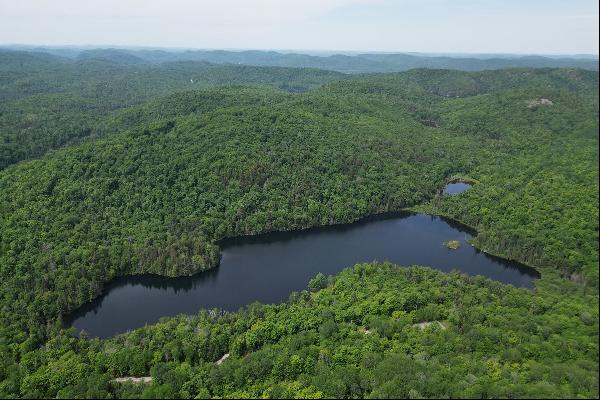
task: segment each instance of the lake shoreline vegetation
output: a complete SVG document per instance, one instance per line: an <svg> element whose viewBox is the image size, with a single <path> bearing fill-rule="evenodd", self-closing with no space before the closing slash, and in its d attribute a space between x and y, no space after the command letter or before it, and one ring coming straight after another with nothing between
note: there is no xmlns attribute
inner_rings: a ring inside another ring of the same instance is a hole
<svg viewBox="0 0 600 400"><path fill-rule="evenodd" d="M358 224L362 224L379 220L410 215L417 215L421 213L408 208L401 210L369 215L351 222L302 228L290 231L275 231L230 237L225 238L215 241L217 261L215 265L210 266L206 269L194 272L187 275L180 275L168 276L163 274L149 273L142 272L138 274L129 274L125 276L118 276L109 281L104 283L102 290L98 296L90 303L85 303L78 309L74 310L68 314L63 316L63 321L66 327L72 325L67 321L72 321L71 314L75 314L79 309L83 308L101 298L106 294L106 287L119 281L120 279L135 275L163 277L168 278L191 277L195 275L203 273L219 267L220 263L222 247L241 241L251 244L253 240L260 241L262 236L268 236L273 234L307 232L317 232L334 227L348 227ZM533 266L522 263L517 260L506 258L479 248L473 243L478 231L474 228L466 225L457 220L447 216L431 214L423 214L430 217L438 217L451 226L456 227L467 232L474 238L468 242L479 251L484 253L491 257L512 262L539 274L539 270ZM456 240L444 241L443 245L454 250L460 247L460 241ZM541 278L541 274L535 278L537 279ZM531 290L536 290L534 286Z"/></svg>
<svg viewBox="0 0 600 400"><path fill-rule="evenodd" d="M111 112L101 111L88 126L102 135L65 148L63 139L31 152L27 141L44 134L42 128L24 142L3 141L38 159L14 161L12 149L2 153L0 177L0 268L1 276L0 395L7 397L185 398L222 397L382 398L407 397L598 397L598 78L595 72L573 69L520 69L474 72L423 69L391 74L370 74L341 78L291 70L273 81L276 88L298 76L311 87L299 93L262 87L214 86L195 91L167 89ZM533 292L478 277L442 273L426 268L398 268L386 263L356 264L334 277L317 276L302 292L290 294L289 302L273 305L252 304L233 314L201 309L196 316L182 315L105 340L74 337L60 317L98 296L109 280L129 274L156 273L166 276L188 275L212 267L218 258L217 241L227 237L350 222L379 213L404 209L443 216L478 231L473 244L481 250L531 266L542 274ZM19 132L38 99L31 97L29 105L10 103L18 118L2 120L3 132ZM477 184L459 196L435 196L448 177L471 180ZM53 122L56 132L65 132L90 115L76 112ZM149 385L115 384L113 379L131 376L153 377ZM35 83L41 100L52 102L46 78ZM527 99L549 98L553 107L527 108ZM2 96L22 90L23 81L13 87L2 80ZM162 66L152 79L167 80L174 72ZM434 325L418 330L413 324L443 320L446 330ZM274 73L254 66L258 78ZM100 81L118 87L119 81L103 77ZM214 364L226 354L231 356L218 365Z"/></svg>
<svg viewBox="0 0 600 400"><path fill-rule="evenodd" d="M219 242L220 261L218 267L206 272L182 278L170 278L152 274L130 275L112 280L105 285L101 296L75 310L64 319L65 326L74 326L76 333L84 329L89 336L105 338L156 322L162 317L176 315L180 313L195 314L198 308L220 307L226 311L234 311L251 302L274 303L285 301L290 292L303 289L306 282L320 272L326 275L335 275L343 269L356 263L383 260L402 265L427 265L446 272L454 271L487 277L503 283L532 290L539 273L534 269L486 254L470 246L454 254L435 248L449 237L460 237L470 242L473 232L450 220L425 214L403 212L365 219L355 223L322 227L301 231L275 232L235 238ZM246 283L236 291L239 281ZM266 287L262 286L265 281L274 283ZM296 278L289 280L288 273Z"/></svg>
<svg viewBox="0 0 600 400"><path fill-rule="evenodd" d="M458 174L459 175L454 175L448 179L448 183L463 183L471 185L476 185L474 184L480 183L477 180L467 176L465 176Z"/></svg>

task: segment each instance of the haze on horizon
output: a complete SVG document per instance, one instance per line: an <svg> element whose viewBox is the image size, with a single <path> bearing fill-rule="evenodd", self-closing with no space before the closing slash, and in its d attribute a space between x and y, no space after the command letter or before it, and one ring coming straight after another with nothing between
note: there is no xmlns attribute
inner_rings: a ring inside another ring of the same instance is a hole
<svg viewBox="0 0 600 400"><path fill-rule="evenodd" d="M44 45L49 46L123 46L222 49L306 49L315 50L452 53L571 54L598 54L598 2L594 0L533 0L525 2L516 0L492 0L486 1L452 0L226 0L215 1L191 0L62 0L48 1L22 0L18 1L0 0L0 44Z"/></svg>

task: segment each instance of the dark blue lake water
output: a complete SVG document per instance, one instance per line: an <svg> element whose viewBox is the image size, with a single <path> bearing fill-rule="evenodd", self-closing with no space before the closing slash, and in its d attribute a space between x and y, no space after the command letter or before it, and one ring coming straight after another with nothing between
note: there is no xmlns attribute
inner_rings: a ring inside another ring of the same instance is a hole
<svg viewBox="0 0 600 400"><path fill-rule="evenodd" d="M83 329L91 336L106 337L156 322L162 317L183 313L194 314L201 308L218 308L233 311L253 302L272 303L285 301L292 292L306 288L308 281L318 273L335 274L354 264L376 260L393 262L402 265L425 265L444 271L458 270L471 275L480 275L519 287L531 288L538 274L535 270L517 263L490 256L475 249L468 242L472 234L468 229L438 217L421 214L404 214L392 216L373 218L352 224L320 228L297 232L276 233L226 240L221 243L222 257L218 268L189 277L171 278L144 275L121 278L107 284L104 295L93 302L85 305L70 316L69 320L78 332ZM442 242L457 239L462 245L456 250L448 249Z"/></svg>

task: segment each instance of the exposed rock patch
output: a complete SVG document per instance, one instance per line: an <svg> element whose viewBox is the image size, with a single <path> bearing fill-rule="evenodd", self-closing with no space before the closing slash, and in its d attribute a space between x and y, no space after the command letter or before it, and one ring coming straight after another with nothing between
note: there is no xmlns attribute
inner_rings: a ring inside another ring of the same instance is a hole
<svg viewBox="0 0 600 400"><path fill-rule="evenodd" d="M438 321L433 321L429 322L423 322L411 325L415 328L418 328L422 330L423 330L428 327L433 325L436 324L443 330L445 330L447 329L445 325L442 322Z"/></svg>
<svg viewBox="0 0 600 400"><path fill-rule="evenodd" d="M228 353L224 354L217 362L216 360L216 365L221 365L228 357L229 359L230 354Z"/></svg>
<svg viewBox="0 0 600 400"><path fill-rule="evenodd" d="M120 383L126 383L128 382L136 384L150 384L152 381L152 377L148 376L146 377L123 377L114 379L115 382Z"/></svg>
<svg viewBox="0 0 600 400"><path fill-rule="evenodd" d="M536 108L540 106L550 106L554 104L551 100L544 98L540 98L538 99L528 100L527 103L527 107L530 108Z"/></svg>

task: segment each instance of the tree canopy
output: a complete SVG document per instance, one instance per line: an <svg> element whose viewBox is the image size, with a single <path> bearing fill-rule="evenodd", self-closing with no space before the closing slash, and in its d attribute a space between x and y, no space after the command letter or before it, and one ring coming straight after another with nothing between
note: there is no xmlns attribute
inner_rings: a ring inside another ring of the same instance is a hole
<svg viewBox="0 0 600 400"><path fill-rule="evenodd" d="M35 80L23 71L24 90L2 81L3 125L19 126L30 111L52 103L48 118L58 121L49 136L42 130L20 143L4 139L4 146L41 146L23 157L40 157L10 165L18 159L3 158L6 168L0 171L0 394L9 397L387 397L598 397L598 74L574 69L518 69L475 73L429 70L347 77L311 71L207 66L199 81L231 68L249 84L270 75L270 84L259 87L227 85L184 92L169 85L198 66L193 63L139 69L140 84L130 92L120 90L133 70L113 81L116 92L105 97L103 86L90 83L100 72L85 63L75 67L89 75L70 92L50 94L50 78ZM99 295L106 281L129 274L188 275L216 266L219 252L217 241L226 237L351 222L368 215L407 208L449 216L478 230L477 247L534 266L542 275L533 293L477 277L438 273L422 267L401 270L387 264L358 265L333 278L316 277L304 292L292 294L288 303L279 305L251 305L233 314L200 310L197 316L181 316L107 340L75 338L61 320L66 314ZM449 178L467 176L477 182L472 189L456 197L436 195ZM76 127L89 126L88 140L64 147L72 138L64 129L71 123ZM116 384L112 379L125 376L153 376L151 385ZM113 98L119 105L90 114L72 105L95 105ZM307 85L300 94L280 86L294 76ZM165 84L150 95L138 95L152 77ZM50 145L41 143L51 135L70 137ZM440 321L422 329L413 324ZM231 357L217 366L215 362L227 353ZM48 73L62 67L38 67ZM1 130L19 138L20 131ZM37 61L54 65L54 59Z"/></svg>

